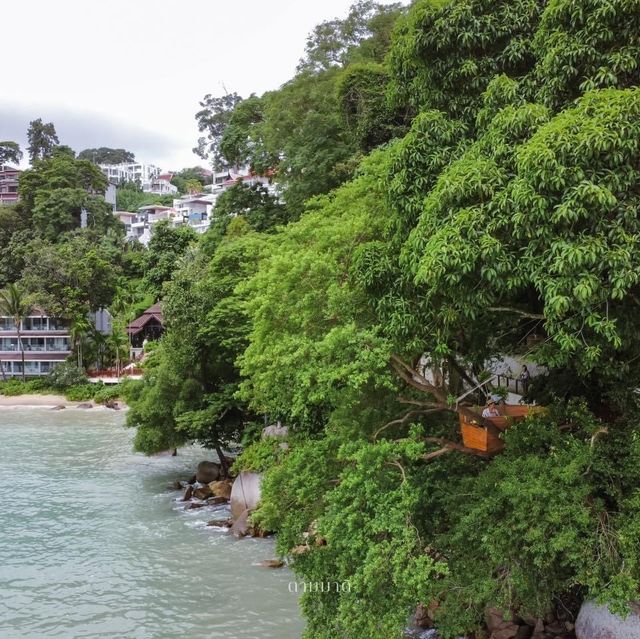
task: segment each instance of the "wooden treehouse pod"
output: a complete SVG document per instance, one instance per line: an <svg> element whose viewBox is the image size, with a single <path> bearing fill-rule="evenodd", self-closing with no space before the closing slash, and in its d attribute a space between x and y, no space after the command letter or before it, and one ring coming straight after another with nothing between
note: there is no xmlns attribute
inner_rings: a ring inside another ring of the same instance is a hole
<svg viewBox="0 0 640 639"><path fill-rule="evenodd" d="M500 452L504 448L504 443L500 437L466 415L459 414L460 427L464 446L471 449L491 454ZM522 420L530 414L544 409L536 406L518 405L502 405L500 409L501 415L497 417L484 418L501 431L505 431L509 426ZM480 417L483 407L473 409Z"/></svg>

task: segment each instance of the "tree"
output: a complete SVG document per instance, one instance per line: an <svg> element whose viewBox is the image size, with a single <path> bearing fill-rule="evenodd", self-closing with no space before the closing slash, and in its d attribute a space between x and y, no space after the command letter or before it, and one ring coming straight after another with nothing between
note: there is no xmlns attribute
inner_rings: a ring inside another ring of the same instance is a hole
<svg viewBox="0 0 640 639"><path fill-rule="evenodd" d="M36 165L22 174L19 187L21 206L31 218L33 225L40 236L55 241L64 233L80 228L82 210L88 211L87 223L89 227L105 232L119 227L119 223L104 200L103 194L107 186L107 180L98 167L88 160L75 159L72 155L62 150L57 149L51 156L39 161Z"/></svg>
<svg viewBox="0 0 640 639"><path fill-rule="evenodd" d="M406 18L400 20L398 31L390 51L389 60L392 77L391 96L399 105L409 107L416 113L425 109L439 109L452 117L472 124L482 100L482 95L491 80L497 75L503 73L515 78L524 76L531 71L535 62L532 41L546 3L535 0L518 0L514 2L488 2L484 0L472 0L463 6L460 2L446 2L442 0L420 0L411 6Z"/></svg>
<svg viewBox="0 0 640 639"><path fill-rule="evenodd" d="M18 285L14 284L9 284L0 293L0 314L11 317L12 318L16 329L18 342L21 354L22 376L22 381L25 382L25 361L24 344L22 338L22 322L29 314L32 308L32 304L30 299Z"/></svg>
<svg viewBox="0 0 640 639"><path fill-rule="evenodd" d="M224 158L220 150L220 144L225 130L228 125L234 107L243 100L236 92L218 97L207 94L200 103L201 110L195 116L199 131L206 133L206 137L199 138L197 147L193 148L194 153L205 159L209 158L219 170L225 166Z"/></svg>
<svg viewBox="0 0 640 639"><path fill-rule="evenodd" d="M217 451L223 466L227 470L223 449L232 441L237 441L245 425L256 418L235 396L239 379L235 359L245 345L247 328L244 304L236 292L236 285L255 269L262 245L259 235L251 231L223 239L210 262L205 252L188 255L166 288L163 303L166 331L158 347L150 357L151 364L145 368L145 379L130 401L131 409L126 423L137 428L135 443L137 449L148 454L175 447L194 440Z"/></svg>
<svg viewBox="0 0 640 639"><path fill-rule="evenodd" d="M112 164L131 163L135 162L135 157L134 153L121 148L116 149L107 147L102 147L98 148L90 148L82 150L78 155L78 159L83 159L91 161L97 164Z"/></svg>
<svg viewBox="0 0 640 639"><path fill-rule="evenodd" d="M12 282L18 281L23 265L22 257L25 246L29 241L32 234L28 217L21 213L16 206L1 206L0 211L0 288Z"/></svg>
<svg viewBox="0 0 640 639"><path fill-rule="evenodd" d="M369 63L367 64L352 64L346 68L337 83L337 92L342 114L361 151L366 153L395 137L399 137L406 132L406 119L402 113L390 105L387 94L390 77L383 65Z"/></svg>
<svg viewBox="0 0 640 639"><path fill-rule="evenodd" d="M0 141L0 167L9 162L17 164L21 161L23 154L19 146L16 142L8 141Z"/></svg>
<svg viewBox="0 0 640 639"><path fill-rule="evenodd" d="M51 315L72 319L85 318L89 312L108 307L115 295L120 268L118 262L119 248L114 245L109 238L98 239L90 230L85 229L67 237L65 241L53 244L41 239L32 241L25 256L25 266L23 272L24 285Z"/></svg>
<svg viewBox="0 0 640 639"><path fill-rule="evenodd" d="M315 72L324 71L330 68L344 66L355 57L357 61L363 61L357 58L363 53L359 48L366 49L366 61L382 62L390 41L390 37L393 25L403 10L400 3L384 5L368 0L359 0L352 5L346 18L326 21L315 27L307 39L305 50L305 56L298 65L298 71Z"/></svg>
<svg viewBox="0 0 640 639"><path fill-rule="evenodd" d="M289 220L287 208L263 185L259 184L248 186L240 182L229 188L217 198L212 214L213 223L210 233L222 237L225 232L230 221L237 216L242 216L249 224L252 229L261 232L273 231L277 226L286 224Z"/></svg>
<svg viewBox="0 0 640 639"><path fill-rule="evenodd" d="M43 123L42 118L30 122L27 133L28 143L28 152L31 166L34 166L36 161L51 157L54 147L60 143L53 123Z"/></svg>
<svg viewBox="0 0 640 639"><path fill-rule="evenodd" d="M171 227L168 222L162 221L155 225L146 256L145 280L157 296L161 294L163 283L171 279L178 264L179 259L183 257L191 245L195 244L197 237L196 233L190 226Z"/></svg>

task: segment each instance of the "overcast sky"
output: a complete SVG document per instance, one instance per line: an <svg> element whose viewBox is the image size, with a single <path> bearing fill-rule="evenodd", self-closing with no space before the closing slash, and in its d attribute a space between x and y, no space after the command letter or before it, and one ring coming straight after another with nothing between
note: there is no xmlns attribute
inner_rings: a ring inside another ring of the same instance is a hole
<svg viewBox="0 0 640 639"><path fill-rule="evenodd" d="M304 49L307 34L321 21L346 15L352 0L247 0L240 2L213 0L19 0L2 3L0 47L4 56L0 76L0 140L15 140L25 147L28 122L39 117L54 122L60 141L78 151L91 146L123 147L134 152L137 160L157 164L164 169L177 169L203 162L191 152L198 136L194 116L203 95L237 91L242 96L274 89L291 78Z"/></svg>

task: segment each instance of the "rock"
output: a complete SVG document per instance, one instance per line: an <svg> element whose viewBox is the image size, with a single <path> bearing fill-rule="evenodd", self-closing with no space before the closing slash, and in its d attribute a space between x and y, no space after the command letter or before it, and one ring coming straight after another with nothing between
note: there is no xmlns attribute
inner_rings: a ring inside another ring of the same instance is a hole
<svg viewBox="0 0 640 639"><path fill-rule="evenodd" d="M219 505L228 503L228 499L219 496L215 496L207 499L207 504L210 505Z"/></svg>
<svg viewBox="0 0 640 639"><path fill-rule="evenodd" d="M533 630L532 639L545 639L544 628L544 624L542 619L537 619Z"/></svg>
<svg viewBox="0 0 640 639"><path fill-rule="evenodd" d="M264 538L268 536L270 534L269 531L264 530L261 528L255 525L251 525L250 527L250 531L249 531L252 536L258 538Z"/></svg>
<svg viewBox="0 0 640 639"><path fill-rule="evenodd" d="M234 520L238 519L245 510L253 511L257 508L260 498L261 492L260 487L262 475L256 473L246 472L241 472L233 483L230 499L231 505L231 513Z"/></svg>
<svg viewBox="0 0 640 639"><path fill-rule="evenodd" d="M232 487L232 483L226 479L221 481L215 481L208 484L208 486L212 493L216 497L223 497L227 500L229 500L231 496Z"/></svg>
<svg viewBox="0 0 640 639"><path fill-rule="evenodd" d="M184 502L188 501L192 498L193 494L193 490L194 490L192 485L188 485L182 498L183 503Z"/></svg>
<svg viewBox="0 0 640 639"><path fill-rule="evenodd" d="M182 481L178 480L177 480L173 482L167 487L171 490L180 491L185 487Z"/></svg>
<svg viewBox="0 0 640 639"><path fill-rule="evenodd" d="M414 617L414 623L415 627L423 629L428 629L433 628L433 619L432 614L431 607L432 606L428 607L421 603L419 603L416 609Z"/></svg>
<svg viewBox="0 0 640 639"><path fill-rule="evenodd" d="M239 517L235 518L230 530L231 534L237 538L241 538L246 536L250 533L249 518L250 512L247 508Z"/></svg>
<svg viewBox="0 0 640 639"><path fill-rule="evenodd" d="M185 509L186 510L198 509L203 507L207 504L203 502L190 502L186 504Z"/></svg>
<svg viewBox="0 0 640 639"><path fill-rule="evenodd" d="M67 409L65 405L58 405L53 407L50 409L56 411Z"/></svg>
<svg viewBox="0 0 640 639"><path fill-rule="evenodd" d="M197 479L196 480L196 475L193 475L188 481L187 479L187 484L192 485L196 483Z"/></svg>
<svg viewBox="0 0 640 639"><path fill-rule="evenodd" d="M518 627L518 630L516 635L516 639L531 639L533 632L533 627L526 625L522 625Z"/></svg>
<svg viewBox="0 0 640 639"><path fill-rule="evenodd" d="M300 555L305 554L310 551L310 547L306 545L297 545L299 546L295 546L291 551L291 554Z"/></svg>
<svg viewBox="0 0 640 639"><path fill-rule="evenodd" d="M516 639L519 629L519 625L512 621L506 620L504 618L504 613L496 608L488 608L485 613L485 619L487 627L490 633L489 639Z"/></svg>
<svg viewBox="0 0 640 639"><path fill-rule="evenodd" d="M90 403L81 403L77 405L76 408L81 409L92 409L93 407L94 406Z"/></svg>
<svg viewBox="0 0 640 639"><path fill-rule="evenodd" d="M104 405L107 408L114 410L120 410L120 407L118 402L114 400L107 400Z"/></svg>
<svg viewBox="0 0 640 639"><path fill-rule="evenodd" d="M214 519L207 522L207 526L227 528L231 528L233 521L229 518L225 519Z"/></svg>
<svg viewBox="0 0 640 639"><path fill-rule="evenodd" d="M575 626L576 639L640 639L640 615L634 610L624 619L614 614L605 606L599 605L593 602L584 602L581 608Z"/></svg>
<svg viewBox="0 0 640 639"><path fill-rule="evenodd" d="M208 485L204 485L193 490L193 497L200 500L205 500L212 496L212 492Z"/></svg>
<svg viewBox="0 0 640 639"><path fill-rule="evenodd" d="M205 485L218 480L220 476L220 465L211 461L203 461L198 464L196 475L196 481Z"/></svg>
<svg viewBox="0 0 640 639"><path fill-rule="evenodd" d="M288 427L282 425L280 421L276 422L278 423L265 427L262 431L262 438L275 437L284 438L288 436Z"/></svg>
<svg viewBox="0 0 640 639"><path fill-rule="evenodd" d="M256 564L260 567L278 569L276 568L281 568L284 566L284 562L278 559L272 559L268 560L265 560Z"/></svg>

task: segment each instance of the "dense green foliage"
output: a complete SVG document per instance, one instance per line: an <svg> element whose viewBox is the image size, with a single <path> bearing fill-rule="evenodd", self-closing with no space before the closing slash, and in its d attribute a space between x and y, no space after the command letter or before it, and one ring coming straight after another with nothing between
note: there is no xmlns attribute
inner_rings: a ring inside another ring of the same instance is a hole
<svg viewBox="0 0 640 639"><path fill-rule="evenodd" d="M18 164L22 158L23 154L18 143L11 141L0 141L0 167L8 163Z"/></svg>
<svg viewBox="0 0 640 639"><path fill-rule="evenodd" d="M60 143L53 122L45 123L39 118L30 122L27 133L28 145L27 149L28 151L30 163L33 166L37 160L43 160L52 156L54 148Z"/></svg>
<svg viewBox="0 0 640 639"><path fill-rule="evenodd" d="M407 10L358 1L346 19L325 22L313 32L296 75L279 89L260 96L206 96L196 119L205 135L199 150L217 165L242 164L276 182L276 191L236 184L217 199L213 228L202 238L160 224L147 253L109 259L96 235L75 228L75 200L47 199L46 170L55 161L62 175L81 166L65 152L37 164L25 187L24 206L39 238L28 253L15 253L26 283L71 307L90 308L111 298L113 308L130 309L140 302L141 281L161 300L167 331L145 362L144 380L125 389L137 449L151 453L195 440L222 453L231 442L251 442L235 468L265 471L262 505L254 517L264 528L278 532L278 548L304 582L349 584L349 588L305 592L300 603L308 620L305 639L398 638L418 602L430 607L441 635L447 639L480 630L488 606L522 617L573 616L584 599L599 599L621 612L640 590L639 402L640 356L635 336L640 307L640 173L639 0L519 0L515 2L417 0ZM471 416L493 429L472 407L485 399L479 384L506 354L543 366L525 398L548 406L504 433L504 452L488 460L461 445L458 416ZM76 262L81 293L68 294L61 275L75 245L84 256ZM258 439L263 415L289 427L287 442ZM14 210L0 217L9 246L26 231Z"/></svg>
<svg viewBox="0 0 640 639"><path fill-rule="evenodd" d="M90 148L82 150L78 155L78 159L83 159L91 161L97 164L110 164L131 163L135 162L135 157L134 153L121 148L116 149L107 147L101 147L97 148Z"/></svg>

